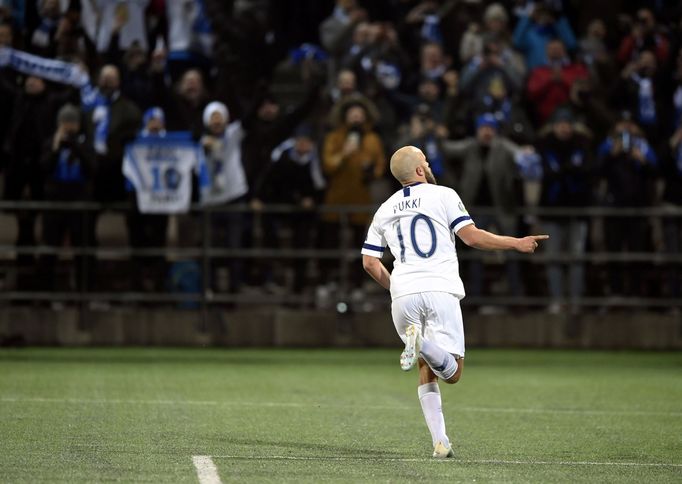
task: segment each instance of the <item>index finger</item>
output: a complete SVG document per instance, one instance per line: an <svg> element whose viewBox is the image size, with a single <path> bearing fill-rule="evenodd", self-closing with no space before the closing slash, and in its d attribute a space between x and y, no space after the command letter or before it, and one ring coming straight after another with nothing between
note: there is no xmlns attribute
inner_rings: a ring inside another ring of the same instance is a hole
<svg viewBox="0 0 682 484"><path fill-rule="evenodd" d="M544 240L549 239L549 235L532 235L531 237L535 240Z"/></svg>

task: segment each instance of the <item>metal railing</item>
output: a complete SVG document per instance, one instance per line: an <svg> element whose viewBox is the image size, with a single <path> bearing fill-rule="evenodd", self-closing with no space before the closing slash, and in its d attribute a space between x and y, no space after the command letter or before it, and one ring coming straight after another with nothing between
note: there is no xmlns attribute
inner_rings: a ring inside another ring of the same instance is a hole
<svg viewBox="0 0 682 484"><path fill-rule="evenodd" d="M236 212L255 214L290 214L303 212L300 208L284 205L271 205L256 213L247 205L234 205L208 208L193 204L189 213L201 222L201 245L193 247L160 247L148 248L80 246L70 247L0 245L0 257L6 259L21 255L84 256L84 264L88 264L88 257L103 259L111 258L152 257L195 260L200 263L202 278L201 289L195 293L149 293L137 291L94 292L84 284L79 291L69 292L7 290L0 293L0 301L70 301L82 304L90 302L171 304L181 302L198 303L204 312L211 304L239 303L244 304L280 304L284 302L311 304L315 302L313 296L289 294L270 295L219 293L212 291L209 279L214 258L228 259L233 258L251 260L274 259L289 259L338 260L339 284L335 299L341 301L348 300L352 289L349 279L349 264L360 264L360 248L352 246L349 233L350 215L360 213L372 215L376 206L321 206L305 213L316 218L324 214L336 214L339 218L338 249L305 248L301 249L282 248L278 249L258 247L228 249L212 246L212 214ZM531 256L514 253L505 253L505 260L515 259L534 266L544 266L549 263L569 264L578 262L599 265L614 263L644 263L661 268L671 264L682 266L682 253L657 251L647 252L611 252L601 250L582 253L565 252L547 253L541 251ZM576 219L587 220L628 217L645 218L653 222L665 219L682 219L682 207L616 208L610 207L568 208L540 208L524 207L513 213L520 217L563 219L567 221ZM15 202L1 201L0 211L9 213L67 211L82 214L83 232L87 233L93 215L111 211L125 213L134 209L130 203L104 204L89 202ZM627 298L615 298L600 296L586 296L571 302L578 306L668 307L682 306L682 300L669 297ZM469 303L511 306L545 306L550 300L545 296L509 297L505 296L488 296L468 299ZM457 255L462 262L485 258L487 254L477 251L462 251ZM489 208L473 209L469 211L476 216L495 216L500 212ZM370 301L387 303L385 295L369 296Z"/></svg>

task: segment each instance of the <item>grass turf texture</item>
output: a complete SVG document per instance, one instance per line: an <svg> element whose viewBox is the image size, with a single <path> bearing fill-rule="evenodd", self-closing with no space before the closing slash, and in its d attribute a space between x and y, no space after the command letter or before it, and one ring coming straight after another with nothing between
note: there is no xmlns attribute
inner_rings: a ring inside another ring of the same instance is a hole
<svg viewBox="0 0 682 484"><path fill-rule="evenodd" d="M398 363L399 350L228 350L206 349L25 349L0 351L0 482L87 482L100 481L197 482L192 455L211 455L224 482L416 481L613 482L682 482L682 354L496 350L470 350L461 383L453 386L440 385L449 436L455 441L457 458L446 462L430 460L431 442L416 396L416 372L401 373Z"/></svg>

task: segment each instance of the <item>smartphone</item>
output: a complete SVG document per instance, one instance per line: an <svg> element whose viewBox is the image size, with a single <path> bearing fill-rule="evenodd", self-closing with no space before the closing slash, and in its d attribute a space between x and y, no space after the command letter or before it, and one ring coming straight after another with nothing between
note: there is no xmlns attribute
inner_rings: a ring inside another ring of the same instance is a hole
<svg viewBox="0 0 682 484"><path fill-rule="evenodd" d="M347 138L350 142L352 144L357 148L359 148L360 144L360 133L356 131L350 131Z"/></svg>

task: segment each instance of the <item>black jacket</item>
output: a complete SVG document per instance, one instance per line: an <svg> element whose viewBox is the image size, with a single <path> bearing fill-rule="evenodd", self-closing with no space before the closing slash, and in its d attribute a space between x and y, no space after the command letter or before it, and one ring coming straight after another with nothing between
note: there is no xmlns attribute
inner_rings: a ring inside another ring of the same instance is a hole
<svg viewBox="0 0 682 484"><path fill-rule="evenodd" d="M6 102L13 99L12 113L3 147L9 158L8 164L19 163L24 163L28 160L38 164L42 154L42 141L49 137L54 130L56 122L56 115L59 108L74 97L72 90L54 91L48 86L44 92L38 95L28 95L23 88L12 84L4 78L0 78L0 98Z"/></svg>
<svg viewBox="0 0 682 484"><path fill-rule="evenodd" d="M52 150L53 137L49 138L43 146L43 155L41 161L41 167L46 183L45 189L47 198L52 200L71 201L87 199L90 192L94 166L94 153L92 149L92 142L82 132L69 140L64 140L56 151Z"/></svg>
<svg viewBox="0 0 682 484"><path fill-rule="evenodd" d="M560 141L553 133L549 134L541 139L538 146L541 157L543 170L542 187L540 205L546 207L580 207L593 205L594 171L594 164L589 140L581 134L574 133L572 137L565 141Z"/></svg>
<svg viewBox="0 0 682 484"><path fill-rule="evenodd" d="M313 109L319 97L319 86L314 86L308 93L305 100L291 111L281 115L273 121L267 121L260 119L256 116L257 107L263 99L257 99L249 115L244 117L243 122L246 133L242 146L243 163L249 186L253 187L270 161L270 157L274 148L292 134L295 129Z"/></svg>
<svg viewBox="0 0 682 484"><path fill-rule="evenodd" d="M319 199L319 194L316 188L311 163L320 162L316 159L305 162L299 162L292 157L291 150L286 150L278 160L271 162L265 169L256 185L254 192L255 197L267 203L293 204L298 206L304 198Z"/></svg>

